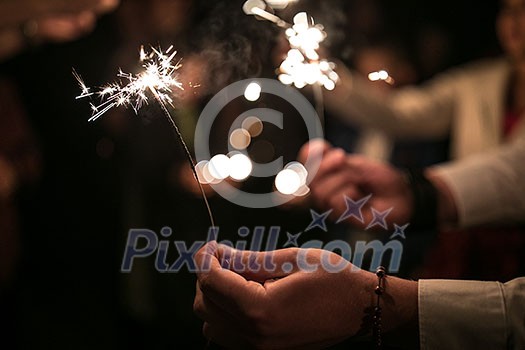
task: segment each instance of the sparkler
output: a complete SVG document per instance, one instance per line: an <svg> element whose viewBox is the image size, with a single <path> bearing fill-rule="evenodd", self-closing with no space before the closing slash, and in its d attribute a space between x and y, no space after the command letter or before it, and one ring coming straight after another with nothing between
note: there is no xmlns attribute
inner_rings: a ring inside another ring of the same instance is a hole
<svg viewBox="0 0 525 350"><path fill-rule="evenodd" d="M294 16L293 25L286 22L276 15L265 10L267 2L271 6L271 1L265 2L261 0L247 0L243 6L244 12L249 15L255 15L271 22L284 29L291 48L279 68L280 73L278 77L281 82L286 85L294 85L296 88L301 89L308 85L312 85L317 113L324 125L324 104L321 86L329 90L333 90L339 80L339 76L335 71L335 64L327 60L321 58L318 52L320 48L320 43L326 39L327 35L323 26L314 22L313 18L308 16L305 12L301 12Z"/></svg>
<svg viewBox="0 0 525 350"><path fill-rule="evenodd" d="M244 3L243 9L246 14L258 16L273 23L282 28L286 29L285 32L290 45L290 49L287 54L279 69L280 71L279 80L286 85L293 85L300 89L308 85L318 85L323 86L328 90L333 90L339 78L335 70L335 64L321 58L317 51L320 49L320 43L324 41L327 36L323 26L319 24L315 24L313 18L308 16L305 12L301 12L295 15L293 21L293 25L286 22L276 15L265 10L266 4L263 0L249 0Z"/></svg>
<svg viewBox="0 0 525 350"><path fill-rule="evenodd" d="M168 109L168 105L173 107L172 94L177 90L184 90L182 83L177 80L178 76L177 71L181 66L181 60L174 64L176 53L171 45L165 52L160 49L151 48L151 52L146 52L142 46L140 52L140 61L144 70L136 75L119 70L117 76L121 80L109 84L95 91L88 87L77 72L73 70L73 75L77 80L82 93L76 99L92 97L98 97L102 102L98 105L91 103L92 115L89 121L91 122L96 120L113 108L123 106L132 108L137 115L142 107L150 102L151 96L158 103L173 129L183 148L195 178L198 184L213 228L215 224L210 206L196 170L196 165L175 121Z"/></svg>
<svg viewBox="0 0 525 350"><path fill-rule="evenodd" d="M279 79L283 83L289 85L293 84L300 89L307 85L318 85L323 86L328 90L333 90L339 78L335 70L335 64L326 60L320 58L318 51L321 43L327 36L322 25L316 25L311 17L309 18L305 12L300 12L294 18L294 25L287 29L285 33L288 39L291 48L281 65Z"/></svg>

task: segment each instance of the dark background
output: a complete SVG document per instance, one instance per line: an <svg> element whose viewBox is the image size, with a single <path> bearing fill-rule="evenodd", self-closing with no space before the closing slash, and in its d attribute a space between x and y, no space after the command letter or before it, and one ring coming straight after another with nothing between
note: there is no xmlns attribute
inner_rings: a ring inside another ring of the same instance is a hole
<svg viewBox="0 0 525 350"><path fill-rule="evenodd" d="M87 123L90 112L87 102L74 100L79 90L71 73L73 66L92 85L113 80L112 74L121 63L116 63L116 52L126 36L113 14L101 19L95 31L87 37L71 44L44 46L25 53L0 66L1 74L16 82L42 155L43 170L37 183L22 190L18 197L21 251L14 280L0 295L0 348L5 349L81 349L125 347L138 349L203 348L205 343L201 335L201 323L192 312L195 277L189 273L161 274L154 271L152 261L143 262L130 276L119 272L127 232L130 228L145 227L158 232L163 225L173 227L172 239L192 241L205 239L209 224L202 200L187 193L182 185L173 185L172 164L184 164L179 146L163 117L147 121L129 111L124 126L116 133L108 121ZM389 33L403 45L423 80L446 68L478 58L493 56L499 53L494 32L494 20L497 9L497 1L401 0L378 2L382 10L381 29L376 28L373 34L358 32L351 20L344 21L337 29L340 41L333 45L331 55L351 62L352 51L362 43ZM211 41L229 42L228 31L237 31L253 41L256 34L245 27L234 27L254 20L242 14L239 2L222 7L223 1L205 1L195 6L192 20L197 30L178 33L183 53L198 52L205 44L197 36L211 36ZM308 212L279 209L251 210L234 205L214 196L211 202L223 238L235 238L237 228L242 226L275 225L295 233L310 220ZM443 34L447 40L443 59L432 71L425 69L420 50L429 27ZM211 35L214 6L237 9L238 13L225 14L230 24L218 23L217 35ZM413 162L431 163L446 160L446 140L438 152ZM359 2L347 1L340 7L350 12L359 8ZM272 76L271 64L263 59L261 75ZM299 136L287 150L291 154L297 151L303 139ZM257 39L264 53L273 41ZM230 80L236 78L249 73L233 71ZM270 27L270 23L256 23L261 27ZM130 57L137 52L128 50Z"/></svg>

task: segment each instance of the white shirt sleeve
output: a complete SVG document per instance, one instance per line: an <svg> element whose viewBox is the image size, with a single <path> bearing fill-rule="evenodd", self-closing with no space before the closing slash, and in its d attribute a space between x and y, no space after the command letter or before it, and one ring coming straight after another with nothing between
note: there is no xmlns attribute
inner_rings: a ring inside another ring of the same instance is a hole
<svg viewBox="0 0 525 350"><path fill-rule="evenodd" d="M519 278L507 283L446 280L419 280L419 317L420 345L422 350L439 349L453 350L458 349L525 349L525 278Z"/></svg>
<svg viewBox="0 0 525 350"><path fill-rule="evenodd" d="M466 227L484 224L521 222L525 222L525 139L506 146L489 153L474 156L463 160L434 167L432 171L439 176L448 186L454 198L458 211L459 226Z"/></svg>

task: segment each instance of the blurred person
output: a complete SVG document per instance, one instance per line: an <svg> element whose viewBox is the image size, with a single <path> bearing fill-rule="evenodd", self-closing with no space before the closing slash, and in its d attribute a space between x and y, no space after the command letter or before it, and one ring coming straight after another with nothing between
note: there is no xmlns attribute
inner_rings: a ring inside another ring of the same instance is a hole
<svg viewBox="0 0 525 350"><path fill-rule="evenodd" d="M77 39L88 33L94 28L97 17L114 9L118 4L120 0L84 0L76 1L54 0L46 0L38 1L22 0L20 1L0 1L0 61L10 58L24 50L46 42L65 42Z"/></svg>
<svg viewBox="0 0 525 350"><path fill-rule="evenodd" d="M382 344L405 348L438 349L522 349L525 345L525 278L518 278L508 283L452 280L428 280L410 281L388 276L384 278L384 284L378 289L378 278L371 273L361 270L334 253L317 249L285 249L272 252L243 252L211 242L197 253L195 258L199 268L194 310L204 322L203 333L209 339L228 348L254 347L259 348L324 348L347 339L358 341L371 335L373 327L370 319L377 301L382 309L378 323L384 338ZM484 155L427 169L423 176L436 190L436 223L443 226L455 225L470 226L511 220L521 222L525 219L525 161L525 141L520 141ZM349 155L324 143L309 143L302 149L300 157L324 155L321 166L311 184L311 196L324 209L334 209L334 215L342 215L346 209L341 197L362 198L370 193L375 194L362 208L366 223L370 218L370 209L394 208L387 219L389 224L406 222L422 208L403 172L388 165L359 156ZM264 261L272 261L271 269L265 268ZM359 220L351 219L354 224L363 225ZM429 203L423 203L429 211Z"/></svg>
<svg viewBox="0 0 525 350"><path fill-rule="evenodd" d="M525 135L525 124L521 116L525 109L525 75L523 67L525 60L525 0L502 0L502 6L497 18L497 31L505 56L499 59L477 62L443 73L420 87L408 87L394 91L387 96L379 95L367 88L367 81L340 67L342 84L332 92L326 94L327 108L343 120L366 127L375 127L383 130L393 136L407 139L439 139L451 134L451 158L458 159L470 155L487 151L506 142L511 142Z"/></svg>
<svg viewBox="0 0 525 350"><path fill-rule="evenodd" d="M485 153L508 143L512 143L525 137L525 69L525 0L502 0L496 23L498 38L504 53L503 57L475 62L441 73L419 87L411 86L396 90L385 96L367 88L368 81L341 68L342 84L333 92L327 94L327 108L347 122L362 126L379 128L391 137L403 140L439 140L450 139L449 149L451 159L463 159L472 155ZM471 276L481 278L509 277L524 273L525 267L520 261L519 253L525 246L524 224L503 223L491 228L462 230L442 234L420 273L433 277L443 275L457 277ZM497 265L498 271L486 264L482 258L489 249L506 264ZM456 262L449 265L441 264L438 257L446 251L451 260ZM494 246L500 247L495 253ZM457 247L467 247L465 251Z"/></svg>
<svg viewBox="0 0 525 350"><path fill-rule="evenodd" d="M353 65L356 73L366 78L372 72L386 71L390 75L390 80L364 81L368 89L378 94L387 96L393 90L415 83L417 79L417 74L415 68L407 58L401 46L385 40L356 47L353 59ZM380 160L387 160L391 159L395 141L383 129L376 127L369 127L361 128L353 124L343 123L339 118L331 119L327 124L327 139L336 145L363 155ZM351 128L357 135L349 139L342 130L347 130ZM353 143L353 147L348 146Z"/></svg>

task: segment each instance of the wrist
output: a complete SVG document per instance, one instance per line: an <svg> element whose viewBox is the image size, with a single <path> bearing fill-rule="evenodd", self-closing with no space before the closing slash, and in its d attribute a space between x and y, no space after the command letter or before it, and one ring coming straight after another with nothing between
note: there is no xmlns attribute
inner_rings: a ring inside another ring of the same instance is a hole
<svg viewBox="0 0 525 350"><path fill-rule="evenodd" d="M419 344L418 303L418 282L398 278L386 275L383 279L382 285L383 292L378 300L381 311L380 327L382 335L382 343L391 346L398 346L402 348L417 348ZM377 303L376 287L378 286L378 277L374 273L349 267L349 280L350 282L347 293L349 305L347 315L352 318L346 321L349 325L357 319L361 320L360 329L347 334L357 341L377 341L373 339L374 327L374 313Z"/></svg>
<svg viewBox="0 0 525 350"><path fill-rule="evenodd" d="M385 279L385 292L383 296L383 319L384 343L390 345L405 348L417 348L419 344L418 305L418 282L406 280L390 276Z"/></svg>

